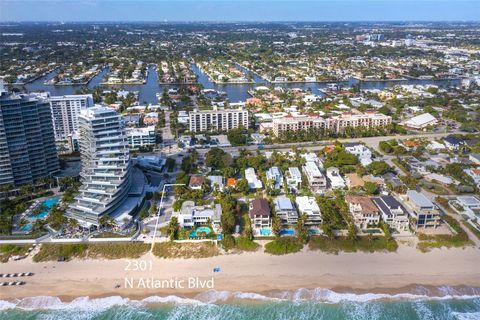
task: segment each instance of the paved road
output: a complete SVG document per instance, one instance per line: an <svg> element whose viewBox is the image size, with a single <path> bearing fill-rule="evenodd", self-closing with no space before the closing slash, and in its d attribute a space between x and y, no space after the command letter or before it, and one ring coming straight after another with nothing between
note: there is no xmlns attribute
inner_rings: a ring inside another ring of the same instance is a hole
<svg viewBox="0 0 480 320"><path fill-rule="evenodd" d="M379 142L394 139L430 138L440 138L451 134L460 133L458 132L452 132L448 133L426 133L402 135L390 136L382 136L359 138L347 138L327 140L321 141L292 143L267 145L264 146L263 150L290 150L294 147L299 148L304 148L309 151L314 151L322 149L325 145L329 145L337 141L344 143L348 143L359 142L363 143L368 147L372 148L377 151L379 151ZM226 152L236 154L238 154L239 150L244 149L254 151L259 149L258 145L249 145L247 146L221 148ZM209 149L198 149L198 153L206 153Z"/></svg>

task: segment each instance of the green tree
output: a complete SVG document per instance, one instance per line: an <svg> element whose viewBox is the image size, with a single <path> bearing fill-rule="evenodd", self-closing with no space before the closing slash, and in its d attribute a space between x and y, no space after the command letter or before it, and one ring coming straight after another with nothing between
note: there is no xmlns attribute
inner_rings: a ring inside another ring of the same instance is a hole
<svg viewBox="0 0 480 320"><path fill-rule="evenodd" d="M277 237L280 236L281 226L281 220L279 216L274 212L272 215L272 231Z"/></svg>
<svg viewBox="0 0 480 320"><path fill-rule="evenodd" d="M308 242L308 232L305 226L305 223L307 218L306 214L302 214L298 219L296 224L295 227L297 238L301 240L304 244Z"/></svg>
<svg viewBox="0 0 480 320"><path fill-rule="evenodd" d="M245 214L243 217L243 233L244 237L248 238L249 240L253 240L253 232L252 223L250 218L248 214Z"/></svg>
<svg viewBox="0 0 480 320"><path fill-rule="evenodd" d="M180 229L180 226L178 222L178 218L176 216L172 216L167 229L167 233L171 241L172 241L178 238L178 234Z"/></svg>

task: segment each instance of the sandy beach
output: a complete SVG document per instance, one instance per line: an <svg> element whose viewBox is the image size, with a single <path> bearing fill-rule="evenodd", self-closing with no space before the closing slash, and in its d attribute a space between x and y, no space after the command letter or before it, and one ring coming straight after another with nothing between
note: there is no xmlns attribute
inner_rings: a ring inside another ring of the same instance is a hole
<svg viewBox="0 0 480 320"><path fill-rule="evenodd" d="M480 249L471 247L463 249L437 249L427 253L422 253L411 247L402 245L396 253L345 253L334 255L305 250L299 253L281 256L273 256L260 252L224 255L203 259L179 259L171 260L159 259L148 253L139 260L152 261L152 270L141 271L125 270L129 260L75 260L68 262L33 263L30 258L20 261L0 264L0 273L33 272L34 276L22 279L27 281L27 285L16 287L3 287L0 291L0 300L38 296L56 296L67 302L79 296L97 297L115 295L138 298L156 295L175 295L191 297L208 290L212 288L188 288L188 278L193 277L205 281L213 278L213 289L217 291L234 291L263 293L281 291L291 291L301 288L321 288L347 291L352 290L371 292L397 292L402 288L415 285L434 286L459 286L480 287ZM183 280L184 288L146 288L138 283L152 278L162 280ZM126 286L125 277L135 283L133 288ZM214 273L214 267L220 267L222 272Z"/></svg>

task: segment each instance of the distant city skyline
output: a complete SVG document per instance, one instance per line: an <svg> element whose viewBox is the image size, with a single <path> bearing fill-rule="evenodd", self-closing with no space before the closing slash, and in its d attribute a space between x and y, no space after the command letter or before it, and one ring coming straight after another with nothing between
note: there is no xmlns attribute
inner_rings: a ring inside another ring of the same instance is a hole
<svg viewBox="0 0 480 320"><path fill-rule="evenodd" d="M169 0L154 1L150 0L118 0L85 0L81 1L59 0L0 0L0 21L62 21L66 22L95 21L173 21L177 22L196 21L352 21L478 21L480 17L480 0L474 0L336 0L312 0L308 1L274 0L260 0L256 1L248 0L179 0L175 1Z"/></svg>

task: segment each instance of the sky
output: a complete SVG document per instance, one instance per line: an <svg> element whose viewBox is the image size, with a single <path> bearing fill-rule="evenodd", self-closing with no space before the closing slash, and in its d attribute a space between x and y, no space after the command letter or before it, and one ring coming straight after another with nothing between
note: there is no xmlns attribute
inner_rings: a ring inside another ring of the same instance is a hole
<svg viewBox="0 0 480 320"><path fill-rule="evenodd" d="M480 21L480 0L296 0L157 0L0 0L0 21L165 21Z"/></svg>

